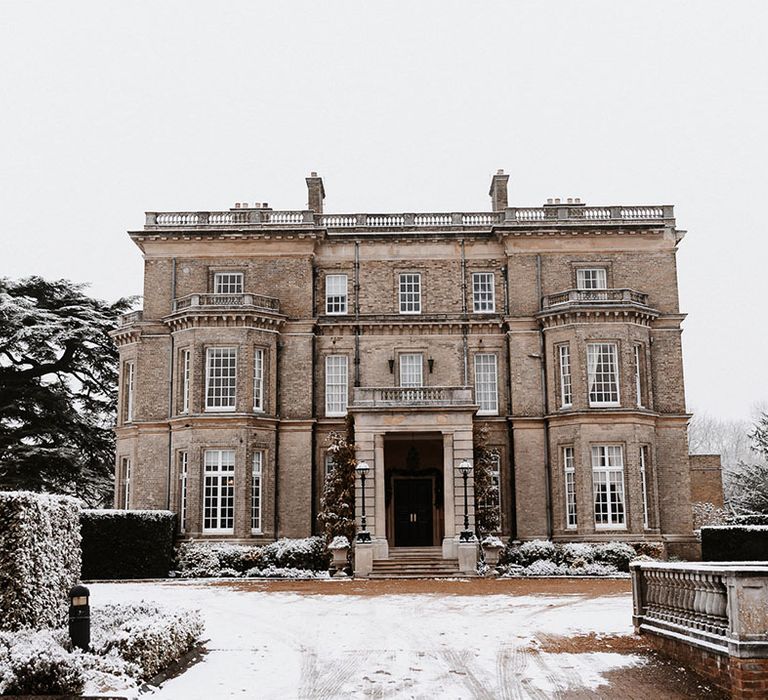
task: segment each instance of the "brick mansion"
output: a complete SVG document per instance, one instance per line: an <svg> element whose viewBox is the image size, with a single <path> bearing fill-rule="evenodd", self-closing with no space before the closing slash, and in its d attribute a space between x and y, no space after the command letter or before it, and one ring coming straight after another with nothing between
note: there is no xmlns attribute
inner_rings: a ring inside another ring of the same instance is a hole
<svg viewBox="0 0 768 700"><path fill-rule="evenodd" d="M489 212L326 214L324 183L314 172L307 179L308 207L286 212L244 203L223 211L147 213L145 227L129 234L144 256L144 309L123 316L113 336L121 352L115 506L174 510L183 536L258 543L318 532L317 514L328 463L329 433L343 430L348 415L354 420L357 459L369 463L364 502L375 559L386 559L394 547L435 547L447 559L455 558L464 516L463 481L457 465L473 459L473 430L483 424L498 455L493 474L498 490L502 535L526 540L659 542L672 554L692 557L696 548L692 530L692 465L688 448L676 265L677 246L682 239L671 206L587 206L578 200L549 200L541 207L509 206L506 175L501 170L491 179Z"/></svg>

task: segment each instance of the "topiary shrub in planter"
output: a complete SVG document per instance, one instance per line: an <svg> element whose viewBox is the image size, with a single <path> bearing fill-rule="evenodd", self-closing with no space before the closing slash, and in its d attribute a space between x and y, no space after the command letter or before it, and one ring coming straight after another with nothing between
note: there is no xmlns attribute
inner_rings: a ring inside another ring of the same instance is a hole
<svg viewBox="0 0 768 700"><path fill-rule="evenodd" d="M172 565L175 530L175 514L169 511L151 510L83 510L80 519L82 535L82 579L110 579L163 578L167 577Z"/></svg>
<svg viewBox="0 0 768 700"><path fill-rule="evenodd" d="M68 611L68 592L79 580L81 563L79 513L79 502L70 497L22 492L0 492L0 630L17 630L23 627L41 628L58 626L66 622Z"/></svg>
<svg viewBox="0 0 768 700"><path fill-rule="evenodd" d="M768 526L762 525L728 525L726 526L707 526L701 528L702 542L702 561L768 561Z"/></svg>

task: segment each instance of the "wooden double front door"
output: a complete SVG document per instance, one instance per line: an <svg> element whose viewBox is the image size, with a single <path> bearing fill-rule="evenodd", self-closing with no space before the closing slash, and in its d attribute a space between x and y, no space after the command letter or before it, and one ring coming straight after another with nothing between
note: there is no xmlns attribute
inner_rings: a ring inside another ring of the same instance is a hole
<svg viewBox="0 0 768 700"><path fill-rule="evenodd" d="M405 547L432 546L434 542L433 518L434 514L434 480L430 478L399 478L395 477L393 486L394 506L394 547Z"/></svg>

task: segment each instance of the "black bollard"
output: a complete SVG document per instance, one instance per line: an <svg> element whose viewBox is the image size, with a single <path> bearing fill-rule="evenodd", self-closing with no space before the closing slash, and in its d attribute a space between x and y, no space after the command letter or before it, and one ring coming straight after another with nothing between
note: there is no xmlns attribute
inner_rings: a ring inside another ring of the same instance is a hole
<svg viewBox="0 0 768 700"><path fill-rule="evenodd" d="M89 589L81 585L76 585L69 592L70 601L69 614L69 633L73 646L87 652L90 646L90 620Z"/></svg>

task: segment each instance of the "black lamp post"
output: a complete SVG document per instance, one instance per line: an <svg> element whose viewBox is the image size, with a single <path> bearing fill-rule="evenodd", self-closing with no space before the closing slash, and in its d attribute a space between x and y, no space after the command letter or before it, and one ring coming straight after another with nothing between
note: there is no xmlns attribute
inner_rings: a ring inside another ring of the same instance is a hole
<svg viewBox="0 0 768 700"><path fill-rule="evenodd" d="M90 620L89 589L81 585L76 585L69 592L70 603L69 612L69 633L73 646L87 652L90 646Z"/></svg>
<svg viewBox="0 0 768 700"><path fill-rule="evenodd" d="M362 502L361 519L361 529L357 534L357 542L362 543L372 542L370 534L367 530L366 523L365 500L365 483L366 475L370 468L368 464L364 461L357 463L356 469L355 468L361 479Z"/></svg>
<svg viewBox="0 0 768 700"><path fill-rule="evenodd" d="M474 537L473 533L469 528L468 501L468 479L469 475L472 470L472 466L467 460L463 460L460 464L458 468L462 475L464 486L464 529L460 534L459 541L469 542L472 541Z"/></svg>

